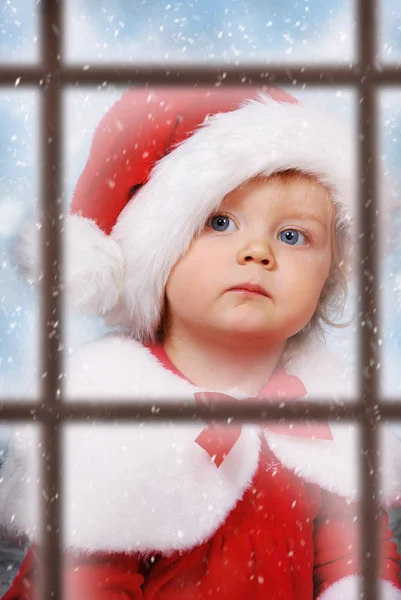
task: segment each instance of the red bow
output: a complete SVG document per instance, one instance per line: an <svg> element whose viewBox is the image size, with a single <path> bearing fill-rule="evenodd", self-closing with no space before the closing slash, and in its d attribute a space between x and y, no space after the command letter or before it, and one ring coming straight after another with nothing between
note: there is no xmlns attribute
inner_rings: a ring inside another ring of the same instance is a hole
<svg viewBox="0 0 401 600"><path fill-rule="evenodd" d="M240 437L242 430L242 425L224 427L220 426L208 425L194 441L209 453L213 462L219 467ZM298 377L286 373L283 368L272 376L256 397L248 397L245 401L260 402L266 400L278 400L282 401L299 399L304 396L307 392L303 384ZM305 438L333 440L329 424L307 421L302 423L290 424L273 424L265 425L263 429L286 435ZM209 392L198 392L193 395L198 404L207 404L211 401L232 402L237 399L223 393Z"/></svg>

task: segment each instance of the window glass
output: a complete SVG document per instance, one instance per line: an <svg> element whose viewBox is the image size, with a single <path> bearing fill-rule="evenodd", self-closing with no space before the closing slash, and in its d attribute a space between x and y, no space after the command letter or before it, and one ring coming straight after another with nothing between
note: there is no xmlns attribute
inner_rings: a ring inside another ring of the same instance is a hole
<svg viewBox="0 0 401 600"><path fill-rule="evenodd" d="M2 151L0 157L0 174L2 185L2 191L0 203L0 351L0 397L10 397L36 398L39 388L37 376L40 358L39 353L39 296L27 283L18 264L17 256L20 248L24 246L22 234L25 223L30 222L31 236L28 238L34 249L36 229L34 226L38 204L38 183L40 171L38 115L38 97L37 92L5 88L0 100L0 136Z"/></svg>
<svg viewBox="0 0 401 600"><path fill-rule="evenodd" d="M123 88L111 88L100 91L90 87L79 90L68 90L64 95L64 134L65 168L64 188L65 208L67 213L80 175L88 158L92 137L103 116L122 94ZM348 365L347 376L350 380L352 395L356 398L357 383L357 324L355 315L357 311L356 304L357 300L356 277L355 272L350 279L348 296L344 305L344 315L335 319L336 324L351 321L346 328L337 328L325 325L327 345L337 358L345 361ZM284 89L303 102L313 103L315 107L321 107L340 116L346 126L354 131L356 125L355 106L355 95L347 89L325 89L314 87L300 87L289 86ZM80 346L113 330L111 326L105 325L102 319L72 309L72 303L67 303L65 313L68 355L74 353ZM65 251L71 254L71 247ZM153 88L148 88L150 95Z"/></svg>
<svg viewBox="0 0 401 600"><path fill-rule="evenodd" d="M0 62L6 63L13 62L35 62L38 58L38 48L39 12L41 3L34 0L5 0L1 3L0 10Z"/></svg>
<svg viewBox="0 0 401 600"><path fill-rule="evenodd" d="M395 421L396 422L386 423L381 429L381 433L379 459L380 470L379 483L380 495L382 502L388 513L389 523L388 525L393 534L392 540L396 545L398 554L401 555L401 511L399 495L401 466L400 464L401 448L401 422ZM398 493L390 492L389 485L392 481L397 487ZM394 547L390 551L394 553ZM401 572L399 578L401 584ZM395 561L399 560L396 557ZM393 450L390 449L392 445Z"/></svg>
<svg viewBox="0 0 401 600"><path fill-rule="evenodd" d="M354 4L353 0L337 0L327 3L316 0L253 1L239 0L193 0L189 2L180 2L176 0L161 0L134 2L127 0L117 0L111 4L105 0L73 0L66 3L66 55L68 61L105 63L115 61L165 64L180 63L221 63L236 64L249 63L267 65L275 61L290 63L308 62L312 63L353 61L355 53L355 27Z"/></svg>
<svg viewBox="0 0 401 600"><path fill-rule="evenodd" d="M381 59L386 62L392 63L399 62L401 55L401 7L399 2L392 0L380 0L379 4L380 12L380 17L379 21L380 25L380 48L379 50Z"/></svg>
<svg viewBox="0 0 401 600"><path fill-rule="evenodd" d="M42 523L40 500L46 496L41 493L42 480L40 428L36 425L20 423L3 424L0 429L0 441L1 445L0 458L0 589L1 598L6 593L17 574L31 543L40 544L41 539ZM6 442L6 452L2 451Z"/></svg>
<svg viewBox="0 0 401 600"><path fill-rule="evenodd" d="M110 88L101 91L91 88L84 88L80 90L69 90L64 92L63 99L63 154L65 158L63 183L64 187L63 194L65 215L67 216L76 184L87 160L94 132L105 113L120 96L123 89ZM65 324L64 333L66 337L66 349L65 358L70 355L82 345L112 330L104 325L101 318L87 312L74 310L73 304L65 297L64 308L64 320ZM67 236L63 235L63 240L66 245ZM70 250L66 249L66 256Z"/></svg>
<svg viewBox="0 0 401 600"><path fill-rule="evenodd" d="M401 240L400 236L401 220L401 154L400 150L401 104L401 92L396 88L390 88L379 93L378 100L378 133L379 143L378 150L382 159L380 167L380 208L379 217L383 254L380 264L380 282L381 316L383 332L383 339L380 343L383 355L380 367L381 380L384 396L394 398L398 396L401 401L401 380L399 374L399 366L401 362Z"/></svg>
<svg viewBox="0 0 401 600"><path fill-rule="evenodd" d="M133 424L115 425L94 423L90 425L67 425L63 433L64 449L63 544L70 548L90 548L90 552L73 553L65 566L65 585L78 591L92 586L112 586L116 594L123 589L139 596L142 589L162 590L177 599L190 597L194 587L198 594L224 588L231 597L241 588L243 596L255 597L258 589L277 596L285 589L289 594L303 589L310 597L331 583L358 571L359 545L359 522L358 426L335 424L330 432L333 439L300 437L296 423L292 429L273 423L213 428L201 423L185 424ZM101 577L107 568L107 553L127 551L126 556L116 555L108 579Z"/></svg>

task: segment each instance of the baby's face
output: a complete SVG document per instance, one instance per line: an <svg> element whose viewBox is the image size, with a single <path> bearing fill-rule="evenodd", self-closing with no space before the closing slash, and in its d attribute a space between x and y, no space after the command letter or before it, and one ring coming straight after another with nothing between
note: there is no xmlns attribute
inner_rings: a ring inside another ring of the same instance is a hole
<svg viewBox="0 0 401 600"><path fill-rule="evenodd" d="M271 341L284 341L302 329L311 319L318 303L320 294L329 274L332 256L331 236L334 210L326 189L311 178L301 177L280 181L276 176L266 180L253 180L227 196L216 213L210 217L201 234L194 239L187 253L175 266L170 275L166 289L170 332L178 335L183 326L188 332L217 339L221 336L265 337ZM268 295L243 293L232 289L247 283L260 285Z"/></svg>

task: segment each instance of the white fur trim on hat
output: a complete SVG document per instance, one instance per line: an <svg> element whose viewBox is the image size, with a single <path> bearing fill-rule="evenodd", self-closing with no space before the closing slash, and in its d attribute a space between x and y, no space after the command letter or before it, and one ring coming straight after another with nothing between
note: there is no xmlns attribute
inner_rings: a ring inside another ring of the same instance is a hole
<svg viewBox="0 0 401 600"><path fill-rule="evenodd" d="M88 219L73 215L69 217L67 228L66 266L67 270L67 289L70 293L73 303L89 310L93 310L102 315L111 310L116 304L123 288L124 276L124 259L120 246L109 236L99 229L95 223Z"/></svg>
<svg viewBox="0 0 401 600"><path fill-rule="evenodd" d="M317 600L358 600L361 598L362 586L362 581L360 576L347 576L331 585L328 589L317 597ZM379 583L379 594L380 600L401 600L401 590L397 589L390 581L380 580Z"/></svg>
<svg viewBox="0 0 401 600"><path fill-rule="evenodd" d="M71 215L66 218L65 238L65 271L63 275L68 303L76 307L103 315L110 311L116 304L123 290L124 276L124 261L121 247L109 236L104 233L92 220L75 215ZM16 259L29 284L38 285L43 279L43 262L41 258L40 236L41 224L31 222L24 225L20 233L15 249Z"/></svg>

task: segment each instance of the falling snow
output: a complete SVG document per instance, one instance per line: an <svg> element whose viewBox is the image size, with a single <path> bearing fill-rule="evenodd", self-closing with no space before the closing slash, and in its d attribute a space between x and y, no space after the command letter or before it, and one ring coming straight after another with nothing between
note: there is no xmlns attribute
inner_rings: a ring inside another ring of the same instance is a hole
<svg viewBox="0 0 401 600"><path fill-rule="evenodd" d="M107 2L103 0L77 0L65 3L67 24L65 35L67 59L79 62L86 73L93 63L116 61L148 61L160 64L216 62L232 65L251 62L266 66L273 61L290 62L343 61L347 64L353 60L356 28L350 8L352 0L335 0L327 3L298 0L292 3L256 1L252 3L229 0L218 3L207 0L194 0L187 2L167 2L163 0ZM1 147L0 170L2 193L0 199L0 395L15 394L33 398L37 392L39 302L32 289L24 285L13 261L13 241L22 219L35 214L39 192L40 159L37 138L39 114L38 96L21 85L21 78L17 75L0 100ZM65 94L65 122L63 198L66 207L70 200L74 186L85 161L94 129L101 117L120 94L105 82L97 89L68 90ZM382 274L383 335L378 339L384 355L380 368L386 394L401 394L399 367L401 359L401 249L396 246L383 265ZM5 61L34 61L38 55L39 3L35 0L5 0L0 11L0 60ZM385 158L397 190L401 189L401 93L389 90L380 95L380 154ZM389 0L382 4L380 54L386 60L399 62L401 56L401 10L399 0ZM66 353L70 353L79 345L101 335L106 327L96 319L67 314ZM298 95L306 98L313 96L329 108L336 108L355 121L355 112L351 105L352 97L347 90L340 89L312 94L310 90L297 88ZM328 340L329 346L352 364L355 360L355 341L356 327L334 333ZM393 240L401 229L401 218L395 217L385 236ZM347 311L352 314L358 292L352 287ZM0 447L8 435L4 427L0 432ZM177 536L181 538L184 532L177 530Z"/></svg>

